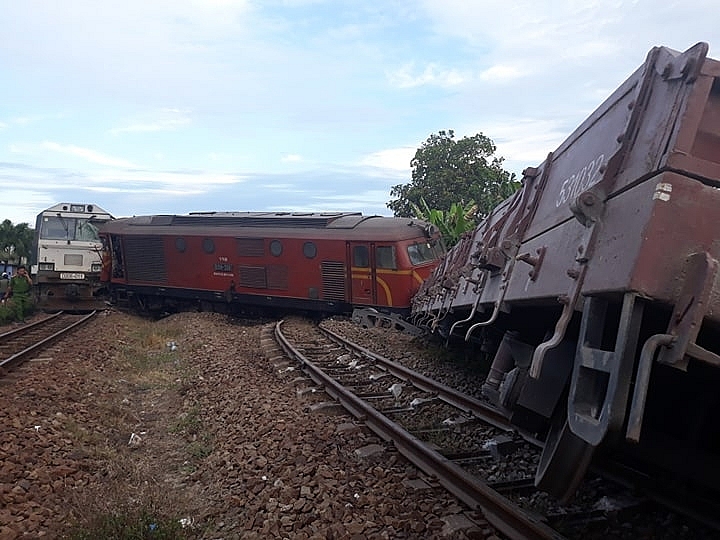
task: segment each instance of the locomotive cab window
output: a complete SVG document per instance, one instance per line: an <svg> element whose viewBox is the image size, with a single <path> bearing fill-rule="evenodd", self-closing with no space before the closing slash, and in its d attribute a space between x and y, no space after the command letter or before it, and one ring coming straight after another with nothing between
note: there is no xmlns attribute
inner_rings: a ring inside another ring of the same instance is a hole
<svg viewBox="0 0 720 540"><path fill-rule="evenodd" d="M394 246L377 246L376 249L376 267L384 269L397 269L396 259Z"/></svg>
<svg viewBox="0 0 720 540"><path fill-rule="evenodd" d="M369 268L369 252L366 246L359 245L353 248L353 266L363 268Z"/></svg>
<svg viewBox="0 0 720 540"><path fill-rule="evenodd" d="M214 253L215 249L215 245L213 239L209 238L205 238L202 243L202 247L204 252L208 254L210 254Z"/></svg>
<svg viewBox="0 0 720 540"><path fill-rule="evenodd" d="M92 223L90 219L82 218L69 218L58 216L44 216L40 233L40 237L44 239L96 242L100 242L98 227Z"/></svg>
<svg viewBox="0 0 720 540"><path fill-rule="evenodd" d="M413 265L421 265L433 261L442 257L445 252L443 244L437 240L432 240L427 242L411 244L407 249L410 260Z"/></svg>

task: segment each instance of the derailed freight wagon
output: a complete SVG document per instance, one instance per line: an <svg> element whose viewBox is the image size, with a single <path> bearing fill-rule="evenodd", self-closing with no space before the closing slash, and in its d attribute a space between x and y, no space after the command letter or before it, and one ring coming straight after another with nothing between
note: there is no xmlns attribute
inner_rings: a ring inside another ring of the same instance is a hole
<svg viewBox="0 0 720 540"><path fill-rule="evenodd" d="M492 363L482 393L496 405L503 408L520 429L546 439L535 484L564 499L573 494L593 457L600 454L629 457L652 475L717 488L720 484L720 287L718 275L720 243L720 62L706 58L708 46L701 42L682 54L664 47L653 48L642 65L538 167L525 169L521 190L497 207L483 223L450 251L413 300L414 320L452 342L463 341Z"/></svg>

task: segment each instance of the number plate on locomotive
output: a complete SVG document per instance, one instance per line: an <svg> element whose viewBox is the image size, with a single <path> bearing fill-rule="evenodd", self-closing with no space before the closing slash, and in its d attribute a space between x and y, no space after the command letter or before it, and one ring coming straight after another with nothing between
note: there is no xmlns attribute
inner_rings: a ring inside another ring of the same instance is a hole
<svg viewBox="0 0 720 540"><path fill-rule="evenodd" d="M64 273L60 273L60 279L67 280L81 280L85 279L85 274L83 273L69 272L62 272Z"/></svg>

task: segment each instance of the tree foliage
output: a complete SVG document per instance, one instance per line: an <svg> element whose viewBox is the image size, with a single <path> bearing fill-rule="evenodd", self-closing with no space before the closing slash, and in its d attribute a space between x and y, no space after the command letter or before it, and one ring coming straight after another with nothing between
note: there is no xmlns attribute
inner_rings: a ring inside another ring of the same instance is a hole
<svg viewBox="0 0 720 540"><path fill-rule="evenodd" d="M0 225L0 260L7 261L12 261L18 263L24 260L29 260L32 250L34 238L34 229L31 229L27 223L22 223L15 226L9 219L5 219Z"/></svg>
<svg viewBox="0 0 720 540"><path fill-rule="evenodd" d="M463 233L475 227L475 217L477 213L477 204L471 203L464 206L457 203L453 203L448 211L430 208L422 197L421 200L421 207L412 203L414 214L418 217L435 225L439 230L447 247L451 247L457 243Z"/></svg>
<svg viewBox="0 0 720 540"><path fill-rule="evenodd" d="M400 184L391 188L391 196L396 198L387 204L397 217L413 217L415 207L421 207L425 203L429 208L449 212L455 203L464 208L473 204L477 206L476 221L481 220L500 202L512 194L519 186L515 176L502 168L503 157L494 156L496 148L492 140L481 133L456 140L453 129L432 134L416 152L411 162L412 172L412 181L407 184Z"/></svg>

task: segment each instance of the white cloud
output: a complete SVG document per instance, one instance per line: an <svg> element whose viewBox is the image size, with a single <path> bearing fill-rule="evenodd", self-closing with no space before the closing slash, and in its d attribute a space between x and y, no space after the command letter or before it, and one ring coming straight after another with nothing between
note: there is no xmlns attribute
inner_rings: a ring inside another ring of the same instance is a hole
<svg viewBox="0 0 720 540"><path fill-rule="evenodd" d="M185 192L187 186L197 188L201 187L208 188L215 186L237 184L244 182L248 179L241 175L226 173L216 173L205 171L171 172L163 171L142 170L118 171L105 171L100 170L92 172L88 181L90 185L121 186L131 186L127 189L132 190L132 185L145 184L156 184L166 186L182 186Z"/></svg>
<svg viewBox="0 0 720 540"><path fill-rule="evenodd" d="M134 121L122 127L113 128L109 131L115 135L125 132L146 132L171 131L191 123L188 111L170 108L164 108L157 112L147 115L146 119L141 119Z"/></svg>
<svg viewBox="0 0 720 540"><path fill-rule="evenodd" d="M301 156L297 154L286 154L282 156L281 161L284 162L298 162L302 161L302 156Z"/></svg>
<svg viewBox="0 0 720 540"><path fill-rule="evenodd" d="M59 153L81 158L89 162L108 166L124 168L131 168L136 167L129 161L121 158L117 158L100 153L93 150L72 145L64 145L50 141L44 141L41 146L45 149L54 151Z"/></svg>
<svg viewBox="0 0 720 540"><path fill-rule="evenodd" d="M360 162L362 165L386 169L390 169L394 171L400 171L404 173L409 173L410 169L410 163L418 148L408 146L399 148L387 149L378 151L365 156Z"/></svg>
<svg viewBox="0 0 720 540"><path fill-rule="evenodd" d="M520 78L525 74L522 71L512 66L502 65L496 65L487 69L480 74L479 78L484 81L497 82L505 82Z"/></svg>
<svg viewBox="0 0 720 540"><path fill-rule="evenodd" d="M554 151L569 135L563 123L559 120L544 119L525 117L503 117L483 126L483 132L491 133L497 149L496 155L505 158L504 168L519 175L524 168L538 166L545 160L549 152Z"/></svg>
<svg viewBox="0 0 720 540"><path fill-rule="evenodd" d="M471 78L469 74L453 69L443 69L439 67L434 63L427 64L421 72L416 72L414 63L409 63L394 71L387 71L386 76L392 86L400 88L411 88L421 86L437 86L445 88L461 85Z"/></svg>
<svg viewBox="0 0 720 540"><path fill-rule="evenodd" d="M136 187L132 188L127 188L115 186L90 186L86 188L88 192L102 193L131 194L135 195L140 194L165 195L183 196L204 194L206 191L201 189L191 188L184 188L182 189L177 187L169 188L140 188Z"/></svg>

